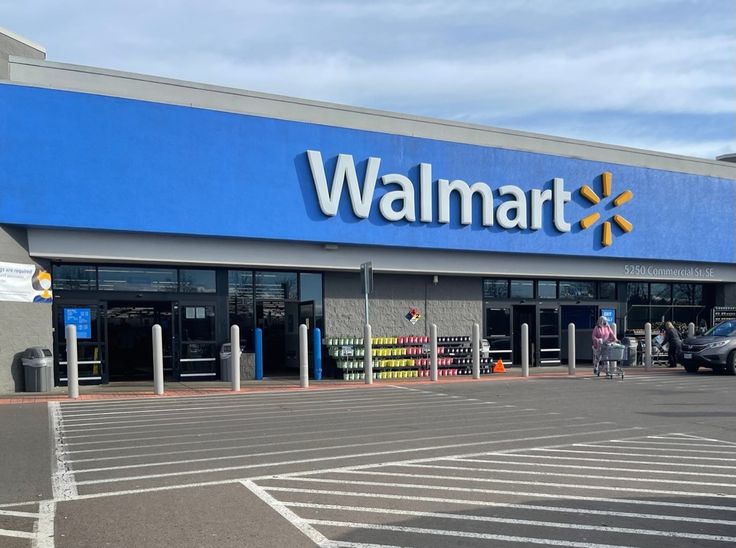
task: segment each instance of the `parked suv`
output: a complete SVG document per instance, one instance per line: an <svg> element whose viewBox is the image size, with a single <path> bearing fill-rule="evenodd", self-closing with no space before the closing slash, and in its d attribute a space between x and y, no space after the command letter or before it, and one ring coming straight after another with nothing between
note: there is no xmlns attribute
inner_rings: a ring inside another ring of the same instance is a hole
<svg viewBox="0 0 736 548"><path fill-rule="evenodd" d="M718 373L724 370L730 375L736 375L736 320L731 320L720 323L700 336L690 337L685 340L682 347L683 355L681 361L687 373L696 373L701 366L711 368Z"/></svg>

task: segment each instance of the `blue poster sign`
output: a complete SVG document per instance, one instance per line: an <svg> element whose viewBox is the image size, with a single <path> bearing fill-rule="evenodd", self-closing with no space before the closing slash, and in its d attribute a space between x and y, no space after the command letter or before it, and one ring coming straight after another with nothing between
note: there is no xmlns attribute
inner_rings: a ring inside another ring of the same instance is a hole
<svg viewBox="0 0 736 548"><path fill-rule="evenodd" d="M606 318L607 322L608 320L609 325L615 323L616 323L616 312L615 308L601 308L601 315Z"/></svg>
<svg viewBox="0 0 736 548"><path fill-rule="evenodd" d="M88 308L66 308L64 311L64 325L76 325L77 339L91 339L91 310Z"/></svg>

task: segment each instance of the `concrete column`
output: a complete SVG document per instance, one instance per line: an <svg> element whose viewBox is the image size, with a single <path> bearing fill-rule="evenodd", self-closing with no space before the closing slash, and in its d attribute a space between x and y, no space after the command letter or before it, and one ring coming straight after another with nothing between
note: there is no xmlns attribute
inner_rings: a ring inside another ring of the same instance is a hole
<svg viewBox="0 0 736 548"><path fill-rule="evenodd" d="M472 330L472 335L471 339L472 343L472 374L474 379L480 379L480 335L479 324L475 323L474 322Z"/></svg>
<svg viewBox="0 0 736 548"><path fill-rule="evenodd" d="M299 339L300 371L300 388L309 388L308 365L308 330L306 324L301 324L299 327Z"/></svg>
<svg viewBox="0 0 736 548"><path fill-rule="evenodd" d="M153 350L153 362L154 384L154 395L163 395L164 391L163 360L162 335L162 329L159 324L155 324L152 328Z"/></svg>
<svg viewBox="0 0 736 548"><path fill-rule="evenodd" d="M575 327L574 323L569 323L568 328L568 371L569 375L574 376L576 372L576 339L575 341L576 336Z"/></svg>
<svg viewBox="0 0 736 548"><path fill-rule="evenodd" d="M529 377L529 328L528 324L524 323L521 327L521 363L522 377Z"/></svg>
<svg viewBox="0 0 736 548"><path fill-rule="evenodd" d="M76 325L70 324L66 326L67 371L68 387L68 396L72 399L77 399L79 395L78 364L78 353L77 342Z"/></svg>
<svg viewBox="0 0 736 548"><path fill-rule="evenodd" d="M652 363L652 328L651 323L647 322L645 325L645 354L644 359L645 371L649 371L651 367Z"/></svg>

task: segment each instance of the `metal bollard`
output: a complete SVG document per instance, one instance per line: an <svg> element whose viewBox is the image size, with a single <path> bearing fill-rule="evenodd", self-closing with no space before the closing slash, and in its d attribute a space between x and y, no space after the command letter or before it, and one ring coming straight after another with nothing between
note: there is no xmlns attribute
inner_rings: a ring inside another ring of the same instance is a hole
<svg viewBox="0 0 736 548"><path fill-rule="evenodd" d="M649 371L651 367L652 363L652 334L651 323L647 322L645 325L645 354L644 359L645 371Z"/></svg>
<svg viewBox="0 0 736 548"><path fill-rule="evenodd" d="M262 328L255 328L255 380L263 380L263 353L262 332Z"/></svg>
<svg viewBox="0 0 736 548"><path fill-rule="evenodd" d="M521 327L521 361L522 377L529 377L529 328L527 323L523 323Z"/></svg>
<svg viewBox="0 0 736 548"><path fill-rule="evenodd" d="M480 379L480 333L479 324L475 323L474 322L472 330L472 374L474 379Z"/></svg>
<svg viewBox="0 0 736 548"><path fill-rule="evenodd" d="M300 384L301 388L309 388L308 365L308 330L306 324L301 324L299 327L299 339L300 371Z"/></svg>
<svg viewBox="0 0 736 548"><path fill-rule="evenodd" d="M322 345L321 338L321 330L318 328L314 328L313 333L313 345L314 367L314 378L317 382L322 379L322 369L321 346Z"/></svg>
<svg viewBox="0 0 736 548"><path fill-rule="evenodd" d="M163 359L162 336L162 329L159 324L155 324L152 328L153 352L154 393L156 395L164 395Z"/></svg>
<svg viewBox="0 0 736 548"><path fill-rule="evenodd" d="M696 336L695 335L695 325L693 322L689 322L691 323L688 323L688 338Z"/></svg>
<svg viewBox="0 0 736 548"><path fill-rule="evenodd" d="M68 395L70 399L77 399L79 395L78 364L78 353L77 342L76 325L70 323L66 328L67 367Z"/></svg>
<svg viewBox="0 0 736 548"><path fill-rule="evenodd" d="M430 377L431 381L437 381L438 377L438 358L437 335L437 328L436 324L431 324L430 329Z"/></svg>
<svg viewBox="0 0 736 548"><path fill-rule="evenodd" d="M240 345L240 330L238 325L232 325L230 330L231 354L231 386L233 391L240 391L240 358L241 354Z"/></svg>
<svg viewBox="0 0 736 548"><path fill-rule="evenodd" d="M365 384L373 384L373 373L372 350L372 329L370 324L364 324L364 355L363 366L364 370Z"/></svg>
<svg viewBox="0 0 736 548"><path fill-rule="evenodd" d="M568 374L572 376L576 375L576 349L575 342L576 334L575 327L574 323L569 323L568 328Z"/></svg>

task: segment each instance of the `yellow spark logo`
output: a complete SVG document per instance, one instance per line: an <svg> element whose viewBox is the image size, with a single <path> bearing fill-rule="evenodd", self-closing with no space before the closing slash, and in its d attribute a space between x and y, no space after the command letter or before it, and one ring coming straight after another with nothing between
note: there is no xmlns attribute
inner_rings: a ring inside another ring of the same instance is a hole
<svg viewBox="0 0 736 548"><path fill-rule="evenodd" d="M611 194L612 190L612 174L609 172L604 172L601 177L602 194L604 198L608 198ZM593 205L597 205L601 202L601 198L587 185L583 185L580 189L580 194ZM608 220L603 223L601 243L604 247L610 246L613 240L611 222ZM613 222L625 233L631 232L633 228L633 224L621 215L615 214L612 218ZM595 212L585 217L579 222L581 229L584 230L594 225L601 217L600 213ZM626 190L613 199L613 207L618 207L629 201L633 198L633 192L630 190Z"/></svg>

